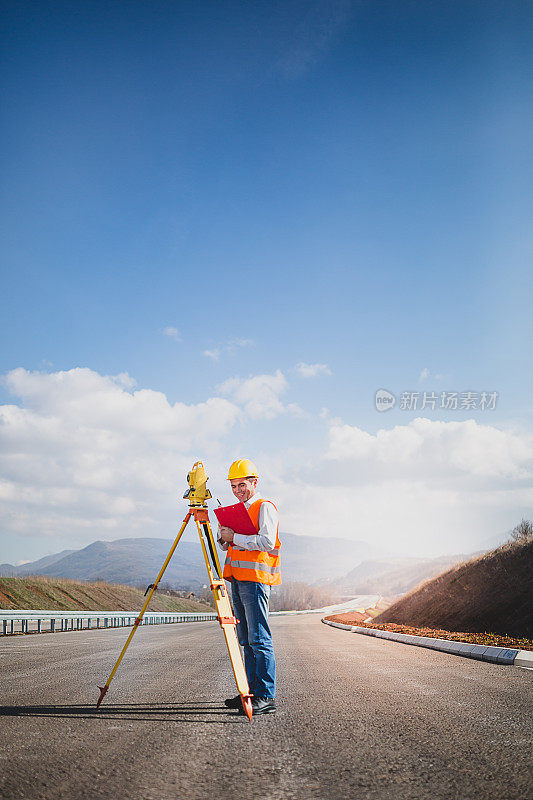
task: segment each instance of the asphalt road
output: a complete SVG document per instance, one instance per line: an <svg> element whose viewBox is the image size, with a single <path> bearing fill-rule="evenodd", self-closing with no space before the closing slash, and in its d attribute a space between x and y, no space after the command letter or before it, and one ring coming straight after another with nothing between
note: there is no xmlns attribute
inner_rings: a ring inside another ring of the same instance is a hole
<svg viewBox="0 0 533 800"><path fill-rule="evenodd" d="M431 798L522 799L533 797L532 761L533 671L487 664L323 626L318 615L272 618L278 665L278 713L248 721L223 708L222 699L236 694L221 631L215 622L140 628L99 711L94 711L98 685L104 683L127 635L126 629L20 636L0 640L1 694L0 797L5 798L114 798L200 800L334 798Z"/></svg>

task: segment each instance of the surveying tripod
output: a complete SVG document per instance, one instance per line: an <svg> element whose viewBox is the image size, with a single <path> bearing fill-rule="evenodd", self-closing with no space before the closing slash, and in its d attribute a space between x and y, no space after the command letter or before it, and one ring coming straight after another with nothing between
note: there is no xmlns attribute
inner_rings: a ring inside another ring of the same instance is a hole
<svg viewBox="0 0 533 800"><path fill-rule="evenodd" d="M195 519L210 583L218 614L218 619L224 634L238 691L240 695L244 711L251 722L252 710L251 696L236 633L236 620L233 614L210 525L206 500L212 497L206 486L207 478L203 464L198 460L186 477L190 488L184 493L184 498L189 500L189 509L167 557L154 583L147 588L147 597L119 656L104 687L99 687L100 695L96 705L97 709L100 705L135 633L142 620L152 597L158 586L190 519Z"/></svg>

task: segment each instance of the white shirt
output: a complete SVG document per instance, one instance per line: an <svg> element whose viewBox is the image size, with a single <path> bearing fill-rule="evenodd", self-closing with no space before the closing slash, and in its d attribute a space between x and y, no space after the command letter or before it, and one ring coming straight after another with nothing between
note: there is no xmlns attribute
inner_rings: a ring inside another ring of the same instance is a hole
<svg viewBox="0 0 533 800"><path fill-rule="evenodd" d="M237 547L247 550L257 550L269 552L275 549L279 518L278 512L272 503L267 501L262 503L260 507L258 520L259 530L256 535L246 535L235 533L233 544ZM262 498L261 494L257 492L249 499L243 503L247 509L258 500ZM223 550L227 550L230 545L226 542L221 542L220 537L220 525L219 527L218 542Z"/></svg>

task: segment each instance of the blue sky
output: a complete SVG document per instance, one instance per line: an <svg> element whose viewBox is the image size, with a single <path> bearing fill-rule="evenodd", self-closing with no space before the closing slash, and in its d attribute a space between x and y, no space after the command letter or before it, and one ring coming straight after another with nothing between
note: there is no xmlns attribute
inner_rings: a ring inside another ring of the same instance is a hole
<svg viewBox="0 0 533 800"><path fill-rule="evenodd" d="M23 3L4 5L2 20L2 284L4 288L0 401L48 420L62 421L60 406L50 407L45 382L31 389L7 378L17 368L50 377L82 367L103 378L127 373L135 381L121 390L161 392L168 402L197 406L219 396L240 409L240 416L213 429L212 467L220 472L233 455L249 454L265 465L266 489L278 494L292 532L337 533L393 545L381 525L359 525L348 510L323 529L308 516L308 496L317 493L332 462L342 471L344 496L355 497L360 518L397 497L387 481L364 509L368 451L334 450L344 425L376 438L379 431L407 430L418 417L453 425L474 419L478 461L491 461L492 445L515 454L504 473L496 471L482 491L502 493L502 505L489 514L484 502L448 495L447 508L455 507L453 549L473 546L530 513L531 369L532 6L522 2L358 2L209 3L205 2ZM40 449L4 419L7 454L1 466L8 499L3 525L6 560L33 558L69 545L68 525L76 527L75 545L132 533L132 522L117 516L105 531L70 467L58 468L57 441L46 434ZM374 392L381 387L393 391L498 391L497 408L491 411L375 411ZM449 544L443 528L428 545L422 533L432 515L429 498L444 485L440 472L423 483L406 469L428 504L415 538L417 499L404 512L402 541L412 552L443 552ZM49 488L56 499L32 506L30 474L41 455L60 470ZM92 409L89 403L66 423L83 428ZM266 393L271 405L249 408L250 393ZM449 455L444 442L425 456L432 464ZM322 498L312 513L331 519L329 501ZM137 510L135 492L123 484L119 491ZM159 536L170 524L146 514ZM194 441L182 457L204 457ZM153 470L163 469L166 457L156 451ZM100 420L92 433L114 433ZM50 512L50 523L43 529L37 519ZM74 507L60 492L76 493ZM300 494L285 489L296 481ZM462 471L453 478L464 487ZM402 473L402 456L393 468Z"/></svg>

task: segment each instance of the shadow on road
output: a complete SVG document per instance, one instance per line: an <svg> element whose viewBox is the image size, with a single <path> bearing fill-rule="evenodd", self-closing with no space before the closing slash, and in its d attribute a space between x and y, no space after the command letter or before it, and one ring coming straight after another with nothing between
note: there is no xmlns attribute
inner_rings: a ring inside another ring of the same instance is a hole
<svg viewBox="0 0 533 800"><path fill-rule="evenodd" d="M174 704L118 704L102 706L97 710L95 704L59 705L0 706L0 716L66 718L73 719L114 720L121 720L147 722L200 722L208 724L222 724L235 723L239 724L248 720L232 711L214 704L191 703Z"/></svg>

